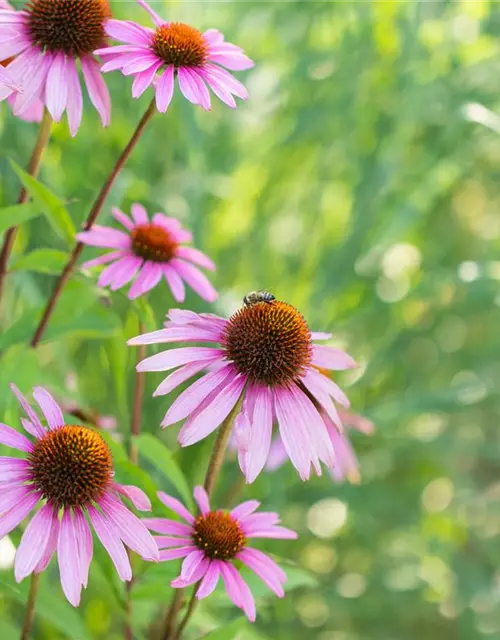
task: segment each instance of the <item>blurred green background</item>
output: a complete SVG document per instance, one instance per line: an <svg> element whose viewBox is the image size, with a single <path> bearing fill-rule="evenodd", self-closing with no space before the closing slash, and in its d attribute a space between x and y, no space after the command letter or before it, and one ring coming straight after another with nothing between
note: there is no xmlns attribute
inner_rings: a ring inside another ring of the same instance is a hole
<svg viewBox="0 0 500 640"><path fill-rule="evenodd" d="M167 116L156 116L117 183L99 222L109 224L111 204L127 209L134 200L180 218L194 233L196 246L216 260L219 301L211 310L192 294L184 307L230 315L247 291L264 287L301 309L314 331L328 330L362 365L337 379L351 397L353 409L376 421L374 436L354 435L363 478L360 485L335 485L327 475L302 484L290 466L263 476L240 495L260 498L266 510L279 510L286 525L299 530L301 540L261 546L283 558L292 558L290 592L282 602L261 592L257 625L238 627L244 639L393 640L500 638L500 451L499 424L500 229L499 58L500 5L482 0L447 2L211 2L155 3L160 14L201 28L217 27L257 62L254 70L236 75L247 84L251 98L233 113L215 99L212 113L205 113L176 95ZM24 346L69 247L43 216L23 226L14 258L44 248L53 250L31 270L20 267L11 275L1 322L0 419L17 426L17 413L7 385L14 379L26 392L34 383L48 386L60 398L117 418L126 439L129 426L136 354L124 342L138 331L138 312L151 329L159 327L172 301L166 285L153 291L147 307L95 288L96 274L78 273L68 289L52 326L51 339L35 353ZM65 122L56 129L39 179L63 200L76 228L83 221L92 201L152 96L150 92L137 101L130 98L131 81L116 73L106 76L113 95L113 126L103 131L93 108L86 109L78 138L71 139ZM39 638L121 638L123 592L103 551L98 551L81 609L74 610L63 600L54 561L44 578L37 633ZM19 184L8 157L25 167L37 128L14 119L4 104L0 112L0 204L14 204ZM210 442L180 451L175 443L176 428L160 434L159 425L170 398L150 398L162 375L149 374L143 428L170 447L190 486L204 477ZM146 569L138 582L135 604L138 639L171 596L168 584L177 567L171 564ZM8 563L10 546L21 537L18 531L0 543L5 570L0 572L0 632L15 639L28 585L15 586ZM141 472L129 467L116 446L118 480L129 477L153 495L155 486L178 493L167 448L156 465L145 444ZM189 637L198 638L221 622L237 619L238 613L219 592L200 607ZM148 16L132 2L112 2L115 15L149 24ZM220 501L232 489L240 473L231 461L217 490ZM236 637L230 626L213 634L220 640Z"/></svg>

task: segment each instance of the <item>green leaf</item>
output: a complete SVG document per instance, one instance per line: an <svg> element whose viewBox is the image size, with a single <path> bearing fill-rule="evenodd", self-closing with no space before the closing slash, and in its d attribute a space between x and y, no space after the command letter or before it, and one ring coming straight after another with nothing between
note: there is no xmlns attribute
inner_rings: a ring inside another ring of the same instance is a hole
<svg viewBox="0 0 500 640"><path fill-rule="evenodd" d="M4 640L18 640L19 636L19 627L14 625L13 623L4 619L0 619L0 636Z"/></svg>
<svg viewBox="0 0 500 640"><path fill-rule="evenodd" d="M62 200L47 187L31 176L27 173L13 161L10 160L11 165L36 205L38 205L46 216L55 233L72 245L76 239L74 238L76 231L70 216Z"/></svg>
<svg viewBox="0 0 500 640"><path fill-rule="evenodd" d="M42 583L38 593L36 607L36 615L42 617L56 629L72 640L90 640L90 636L86 629L77 609L74 608L64 599L60 590L53 590L49 588L48 583L44 584L46 578L42 577ZM29 586L29 580L26 580L19 584L15 584L12 577L4 574L0 579L0 589L9 595L9 597L24 605L26 603Z"/></svg>
<svg viewBox="0 0 500 640"><path fill-rule="evenodd" d="M243 640L243 631L248 624L247 619L245 618L239 618L214 630L203 636L202 640L239 640L239 639Z"/></svg>
<svg viewBox="0 0 500 640"><path fill-rule="evenodd" d="M68 259L68 254L62 251L50 249L37 249L23 256L14 261L11 267L11 271L20 270L24 270L53 275L59 274L64 267Z"/></svg>
<svg viewBox="0 0 500 640"><path fill-rule="evenodd" d="M193 503L192 498L191 490L180 468L174 459L171 452L161 440L150 434L141 434L137 439L137 444L141 455L145 458L163 475L169 480L179 493L187 506L191 507Z"/></svg>
<svg viewBox="0 0 500 640"><path fill-rule="evenodd" d="M34 203L26 203L26 204L10 206L8 207L0 208L0 234L4 232L11 227L16 226L22 223L39 216L42 212L39 206Z"/></svg>

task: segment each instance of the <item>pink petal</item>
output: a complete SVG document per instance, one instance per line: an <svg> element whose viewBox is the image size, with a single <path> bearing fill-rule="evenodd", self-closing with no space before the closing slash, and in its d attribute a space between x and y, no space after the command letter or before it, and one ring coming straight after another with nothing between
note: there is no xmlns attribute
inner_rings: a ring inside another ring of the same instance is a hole
<svg viewBox="0 0 500 640"><path fill-rule="evenodd" d="M270 471L274 471L281 467L285 463L288 458L287 454L280 436L278 434L273 441L272 440L270 451L266 465L266 470Z"/></svg>
<svg viewBox="0 0 500 640"><path fill-rule="evenodd" d="M261 531L252 531L252 533L248 534L247 538L258 538L281 539L297 539L298 537L297 533L287 528L278 526L275 526L268 529L264 529Z"/></svg>
<svg viewBox="0 0 500 640"><path fill-rule="evenodd" d="M246 471L245 475L248 483L253 482L257 477L264 467L268 457L271 444L273 417L272 395L269 387L259 387L255 389L250 388L249 393L255 393L254 411L253 414L250 438L246 458Z"/></svg>
<svg viewBox="0 0 500 640"><path fill-rule="evenodd" d="M248 567L279 597L284 597L284 590L275 574L258 562L255 561L253 557L244 552L252 551L250 549L245 549L238 553L236 557L239 560Z"/></svg>
<svg viewBox="0 0 500 640"><path fill-rule="evenodd" d="M179 246L176 252L177 256L212 271L214 271L216 267L214 262L203 253L192 247Z"/></svg>
<svg viewBox="0 0 500 640"><path fill-rule="evenodd" d="M160 562L182 558L184 558L197 548L192 545L189 546L181 547L177 549L166 549L160 550L159 554L159 558Z"/></svg>
<svg viewBox="0 0 500 640"><path fill-rule="evenodd" d="M180 578L185 581L189 580L200 564L205 557L203 551L197 549L193 551L187 556L182 564Z"/></svg>
<svg viewBox="0 0 500 640"><path fill-rule="evenodd" d="M110 556L116 568L121 579L125 581L130 581L132 577L132 572L128 555L120 539L116 534L114 528L107 518L96 509L90 505L88 512L92 523L98 537Z"/></svg>
<svg viewBox="0 0 500 640"><path fill-rule="evenodd" d="M113 270L113 277L110 286L111 291L117 290L130 282L142 265L142 258L134 256L128 255L114 264L117 265L115 270ZM98 283L102 282L104 278L103 272ZM110 269L111 265L107 268Z"/></svg>
<svg viewBox="0 0 500 640"><path fill-rule="evenodd" d="M272 560L268 555L257 549L251 547L247 547L239 553L242 554L255 563L259 564L275 574L277 582L284 583L288 580L286 574L277 563Z"/></svg>
<svg viewBox="0 0 500 640"><path fill-rule="evenodd" d="M99 504L107 517L116 527L120 537L125 543L129 547L143 558L154 562L158 561L158 549L150 533L144 524L117 499L109 494L106 494L99 500Z"/></svg>
<svg viewBox="0 0 500 640"><path fill-rule="evenodd" d="M33 396L43 413L47 421L49 428L53 430L63 426L65 423L62 411L50 393L42 387L34 387Z"/></svg>
<svg viewBox="0 0 500 640"><path fill-rule="evenodd" d="M134 228L134 224L130 218L124 213L119 209L117 207L113 207L111 211L114 218L124 226L128 231L132 231Z"/></svg>
<svg viewBox="0 0 500 640"><path fill-rule="evenodd" d="M13 530L31 511L40 498L39 493L31 493L25 495L18 500L16 505L9 511L4 513L0 516L0 538L2 538Z"/></svg>
<svg viewBox="0 0 500 640"><path fill-rule="evenodd" d="M29 75L29 80L23 81L23 92L17 94L14 106L14 113L16 116L21 115L32 106L34 102L42 96L47 76L53 57L51 55L39 56L33 60L34 64ZM13 71L12 65L9 65L9 71Z"/></svg>
<svg viewBox="0 0 500 640"><path fill-rule="evenodd" d="M44 437L39 435L39 433L35 427L30 420L21 417L21 423L26 431L28 433L37 439L40 437ZM45 436L46 432L44 429L43 436L44 434Z"/></svg>
<svg viewBox="0 0 500 640"><path fill-rule="evenodd" d="M86 262L81 265L82 268L86 269L101 265L107 263L125 256L125 255L129 255L127 251L122 250L118 250L104 254L96 258Z"/></svg>
<svg viewBox="0 0 500 640"><path fill-rule="evenodd" d="M126 343L130 346L135 346L143 344L163 344L171 342L220 342L222 338L222 333L218 328L206 327L201 327L193 325L187 325L177 326L173 325L163 329L143 334L131 339Z"/></svg>
<svg viewBox="0 0 500 640"><path fill-rule="evenodd" d="M256 615L255 602L248 586L231 563L221 563L220 567L226 590L230 598L236 606L244 611L251 622L255 621Z"/></svg>
<svg viewBox="0 0 500 640"><path fill-rule="evenodd" d="M159 491L157 495L160 500L170 509L190 524L194 524L195 519L192 515L182 503L178 500L168 495L163 492Z"/></svg>
<svg viewBox="0 0 500 640"><path fill-rule="evenodd" d="M199 581L205 574L210 565L210 559L206 557L202 557L199 563L190 574L188 578L184 579L181 574L176 580L171 582L171 586L178 588L183 588L191 585Z"/></svg>
<svg viewBox="0 0 500 640"><path fill-rule="evenodd" d="M346 353L338 349L332 347L313 345L313 351L312 364L318 367L334 370L343 370L357 367L356 362Z"/></svg>
<svg viewBox="0 0 500 640"><path fill-rule="evenodd" d="M203 36L207 43L212 44L220 43L224 41L224 37L222 33L216 29L210 29L204 32L203 31Z"/></svg>
<svg viewBox="0 0 500 640"><path fill-rule="evenodd" d="M7 425L0 423L0 444L26 452L30 453L33 449L33 443L23 435Z"/></svg>
<svg viewBox="0 0 500 640"><path fill-rule="evenodd" d="M301 380L301 381L306 388L312 395L322 409L337 426L339 431L343 431L343 427L342 422L335 406L329 394L329 390L326 384L328 381L326 377L312 369L311 368Z"/></svg>
<svg viewBox="0 0 500 640"><path fill-rule="evenodd" d="M125 21L110 19L105 22L105 30L108 35L114 39L128 43L133 44L149 46L151 43L151 31L131 21Z"/></svg>
<svg viewBox="0 0 500 640"><path fill-rule="evenodd" d="M158 68L158 60L157 56L147 51L145 51L138 54L122 68L122 73L126 76L133 75L149 70L153 67Z"/></svg>
<svg viewBox="0 0 500 640"><path fill-rule="evenodd" d="M165 24L166 21L161 18L152 8L146 1L147 0L137 0L138 4L144 8L150 15L157 26L161 26L161 25Z"/></svg>
<svg viewBox="0 0 500 640"><path fill-rule="evenodd" d="M39 561L34 569L34 573L42 573L48 566L56 550L59 536L59 521L57 512L53 509L49 536L46 544Z"/></svg>
<svg viewBox="0 0 500 640"><path fill-rule="evenodd" d="M212 561L209 566L197 590L196 594L196 598L199 600L208 597L215 589L219 580L220 574L220 563L216 561Z"/></svg>
<svg viewBox="0 0 500 640"><path fill-rule="evenodd" d="M112 485L115 490L127 498L131 501L135 508L141 511L151 511L151 503L148 497L142 490L135 486L131 485L121 485L117 483L113 483Z"/></svg>
<svg viewBox="0 0 500 640"><path fill-rule="evenodd" d="M46 434L46 430L42 426L40 421L38 417L29 404L25 398L21 393L15 384L11 383L10 387L13 392L27 415L32 425L37 437L42 437Z"/></svg>
<svg viewBox="0 0 500 640"><path fill-rule="evenodd" d="M83 102L81 86L75 61L73 58L68 58L67 61L66 71L67 89L67 113L68 123L71 135L74 137L78 131L81 123L83 108Z"/></svg>
<svg viewBox="0 0 500 640"><path fill-rule="evenodd" d="M168 375L153 393L153 397L156 397L167 394L184 382L210 365L213 360L207 360L191 364L187 364Z"/></svg>
<svg viewBox="0 0 500 640"><path fill-rule="evenodd" d="M210 87L214 93L220 100L231 108L235 109L237 105L235 100L231 93L226 89L225 85L212 75L203 69L202 68L199 72L205 80Z"/></svg>
<svg viewBox="0 0 500 640"><path fill-rule="evenodd" d="M258 509L261 503L255 500L250 500L242 503L233 509L230 513L233 518L239 520L251 514Z"/></svg>
<svg viewBox="0 0 500 640"><path fill-rule="evenodd" d="M309 443L303 432L302 427L298 421L301 417L295 414L294 408L295 404L289 400L289 392L285 389L274 389L275 410L279 426L280 434L286 451L293 464L297 469L302 480L308 479L310 475L310 465L311 459L309 449Z"/></svg>
<svg viewBox="0 0 500 640"><path fill-rule="evenodd" d="M108 126L110 122L111 108L111 101L109 92L100 71L100 64L91 56L83 56L81 60L82 69L89 96L92 103L98 112L101 118L102 126Z"/></svg>
<svg viewBox="0 0 500 640"><path fill-rule="evenodd" d="M89 571L93 553L93 537L88 523L83 512L79 509L75 509L74 518L75 531L79 548L79 567L80 579L83 587L87 588Z"/></svg>
<svg viewBox="0 0 500 640"><path fill-rule="evenodd" d="M14 570L16 582L19 582L32 573L37 565L41 560L46 547L49 541L54 513L54 508L46 503L33 517L27 527L23 535L15 556L15 565Z"/></svg>
<svg viewBox="0 0 500 640"><path fill-rule="evenodd" d="M209 58L210 62L219 64L230 70L235 71L246 70L251 68L254 66L254 62L249 57L242 53L237 52L227 53L214 53L210 50Z"/></svg>
<svg viewBox="0 0 500 640"><path fill-rule="evenodd" d="M176 302L182 303L185 298L185 289L184 284L181 278L173 268L167 264L163 264L163 272L172 293L173 297Z"/></svg>
<svg viewBox="0 0 500 640"><path fill-rule="evenodd" d="M18 458L6 457L1 456L0 459L0 483L5 481L10 482L18 480L27 480L30 476L30 465L26 460Z"/></svg>
<svg viewBox="0 0 500 640"><path fill-rule="evenodd" d="M131 241L130 236L121 231L107 227L103 227L95 225L90 231L86 231L76 234L76 239L80 242L91 246L107 248L124 249L129 249L131 245Z"/></svg>
<svg viewBox="0 0 500 640"><path fill-rule="evenodd" d="M174 90L174 66L169 64L166 68L162 76L158 80L156 84L156 105L159 112L164 113L166 112L171 102Z"/></svg>
<svg viewBox="0 0 500 640"><path fill-rule="evenodd" d="M187 100L194 104L201 104L203 99L198 89L198 85L194 81L188 70L181 66L178 70L178 77L179 87L182 93Z"/></svg>
<svg viewBox="0 0 500 640"><path fill-rule="evenodd" d="M141 96L152 83L155 78L156 74L159 69L163 64L163 61L159 60L147 69L137 74L134 80L132 88L132 97L137 98Z"/></svg>
<svg viewBox="0 0 500 640"><path fill-rule="evenodd" d="M7 483L2 483L0 486L1 489L0 494L0 514L7 512L16 507L20 500L26 496L30 491L29 486L22 485L19 481L14 481Z"/></svg>
<svg viewBox="0 0 500 640"><path fill-rule="evenodd" d="M170 262L170 264L185 281L200 297L208 302L213 302L217 299L218 295L215 289L205 275L192 265L182 260L174 258Z"/></svg>
<svg viewBox="0 0 500 640"><path fill-rule="evenodd" d="M253 514L240 519L240 523L245 533L251 534L252 531L257 530L257 531L272 527L280 522L279 516L277 513L267 512L258 512L260 513Z"/></svg>
<svg viewBox="0 0 500 640"><path fill-rule="evenodd" d="M57 549L58 561L62 588L65 595L69 602L75 607L79 605L81 593L81 586L78 542L74 523L70 510L65 510L60 524Z"/></svg>
<svg viewBox="0 0 500 640"><path fill-rule="evenodd" d="M235 78L227 71L213 64L206 64L204 68L205 70L205 78L209 75L214 80L223 88L230 93L233 94L242 99L248 99L248 93L244 85Z"/></svg>
<svg viewBox="0 0 500 640"><path fill-rule="evenodd" d="M138 203L133 203L131 209L132 216L137 226L138 225L147 224L149 221L148 217L147 212L144 206Z"/></svg>
<svg viewBox="0 0 500 640"><path fill-rule="evenodd" d="M191 545L193 541L189 538L184 537L164 536L153 536L154 539L159 549L169 548L182 546L182 547Z"/></svg>
<svg viewBox="0 0 500 640"><path fill-rule="evenodd" d="M161 534L185 536L191 536L192 532L192 528L185 524L162 518L143 518L142 521L147 527L153 531Z"/></svg>
<svg viewBox="0 0 500 640"><path fill-rule="evenodd" d="M224 352L220 349L200 347L184 347L156 354L147 358L137 365L137 371L166 371L185 364L197 362L223 356Z"/></svg>
<svg viewBox="0 0 500 640"><path fill-rule="evenodd" d="M187 417L199 406L201 401L212 391L221 387L228 380L234 378L234 371L230 364L220 370L208 373L193 383L182 393L178 397L169 408L161 424L164 428Z"/></svg>
<svg viewBox="0 0 500 640"><path fill-rule="evenodd" d="M194 488L194 497L197 504L202 515L206 515L210 510L210 503L208 495L206 491L202 486L199 485Z"/></svg>
<svg viewBox="0 0 500 640"><path fill-rule="evenodd" d="M184 71L186 78L188 78L193 90L198 97L199 103L205 110L209 111L211 108L211 101L210 94L202 76L195 69L185 68ZM181 68L179 71L179 77L182 70Z"/></svg>
<svg viewBox="0 0 500 640"><path fill-rule="evenodd" d="M45 88L46 100L46 106L48 110L55 122L59 122L66 107L68 98L67 66L66 57L63 53L57 53L53 59L47 75Z"/></svg>
<svg viewBox="0 0 500 640"><path fill-rule="evenodd" d="M188 446L199 441L214 431L227 417L237 402L245 386L246 380L244 376L238 376L222 388L212 400L208 407L190 417L179 433L178 439L182 446Z"/></svg>
<svg viewBox="0 0 500 640"><path fill-rule="evenodd" d="M128 293L128 298L132 300L142 295L143 295L156 286L161 279L163 274L161 265L157 263L149 261L146 261L143 266Z"/></svg>
<svg viewBox="0 0 500 640"><path fill-rule="evenodd" d="M319 341L331 339L332 335L331 333L319 332L311 332L311 339L314 341Z"/></svg>

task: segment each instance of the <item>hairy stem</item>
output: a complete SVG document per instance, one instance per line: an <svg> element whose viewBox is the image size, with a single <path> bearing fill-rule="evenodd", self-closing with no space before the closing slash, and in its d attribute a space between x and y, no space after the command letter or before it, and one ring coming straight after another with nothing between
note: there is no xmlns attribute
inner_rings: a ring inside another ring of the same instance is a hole
<svg viewBox="0 0 500 640"><path fill-rule="evenodd" d="M93 226L106 200L117 177L126 163L135 147L145 128L156 110L154 99L141 119L130 140L122 152L96 199L84 225L84 230L87 231ZM72 274L75 266L85 246L79 241L75 246L64 269L58 278L38 326L31 341L31 346L36 347L42 338L45 332L58 301L65 286Z"/></svg>
<svg viewBox="0 0 500 640"><path fill-rule="evenodd" d="M40 124L37 137L27 169L27 173L32 177L37 178L39 172L42 158L44 151L47 146L50 136L52 121L51 115L45 110ZM7 273L8 262L14 243L18 227L11 227L5 234L3 245L0 254L0 302L2 297L5 280ZM17 204L23 204L28 201L29 195L25 187L22 187L17 200Z"/></svg>
<svg viewBox="0 0 500 640"><path fill-rule="evenodd" d="M33 626L35 611L35 606L39 583L40 578L40 574L33 573L31 576L29 593L25 611L24 622L20 638L20 640L28 640Z"/></svg>
<svg viewBox="0 0 500 640"><path fill-rule="evenodd" d="M216 482L219 476L236 418L241 410L246 390L245 386L237 402L228 416L219 428L217 438L214 444L204 483L204 487L209 497L212 497L215 487ZM174 597L167 614L165 627L160 640L179 640L183 633L193 613L197 603L196 596L198 585L195 585L194 589L186 611L176 630L174 631L176 618L182 604L184 597L184 589L179 589Z"/></svg>

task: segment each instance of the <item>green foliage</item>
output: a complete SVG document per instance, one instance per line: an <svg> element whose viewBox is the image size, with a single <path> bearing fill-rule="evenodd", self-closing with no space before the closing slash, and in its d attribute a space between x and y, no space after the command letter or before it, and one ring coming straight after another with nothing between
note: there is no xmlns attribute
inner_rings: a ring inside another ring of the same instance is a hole
<svg viewBox="0 0 500 640"><path fill-rule="evenodd" d="M26 203L28 204L8 206L0 208L0 233L3 233L11 227L17 226L40 215L41 211L37 205L33 203Z"/></svg>

